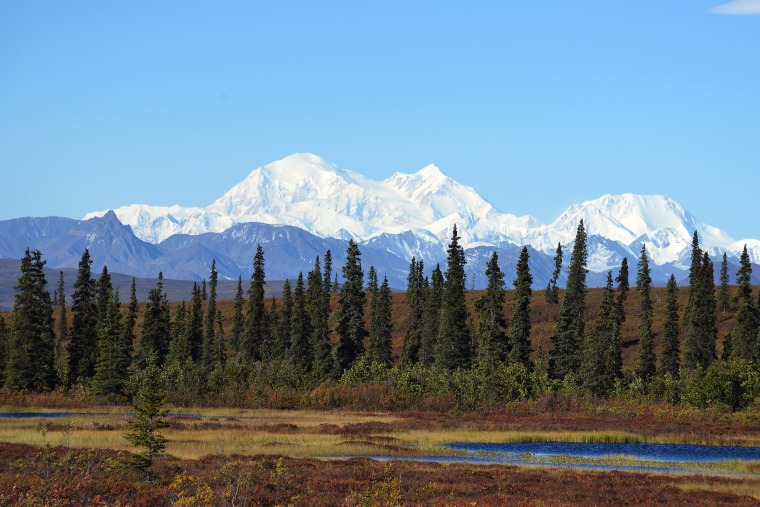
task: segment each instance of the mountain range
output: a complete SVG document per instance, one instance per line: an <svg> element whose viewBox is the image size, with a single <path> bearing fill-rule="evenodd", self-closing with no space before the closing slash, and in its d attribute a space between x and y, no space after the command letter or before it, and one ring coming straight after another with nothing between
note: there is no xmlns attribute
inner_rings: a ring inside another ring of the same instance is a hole
<svg viewBox="0 0 760 507"><path fill-rule="evenodd" d="M461 184L432 164L413 174L396 173L384 181L376 181L330 163L313 154L295 154L259 168L206 208L137 204L88 214L83 220L55 217L0 220L0 258L19 258L26 247L41 249L50 269L75 268L85 247L89 248L97 270L107 263L110 271L150 278L162 271L167 278L198 280L207 278L213 258L223 279L249 278L257 243L265 249L267 279L291 279L312 268L315 258L330 249L337 269L342 265L349 237L360 243L365 271L373 264L381 277L386 274L392 287L404 289L410 258L423 259L429 269L439 262L443 269L452 228L456 223L466 252L468 285L478 288L485 284L485 262L495 250L509 281L522 245L529 246L535 288L545 287L553 269L553 257L558 242L564 246L566 263L578 224L583 218L588 236L588 265L590 286L602 284L606 270L615 270L626 256L633 267L644 243L651 258L654 280L663 284L672 272L683 282L689 265L692 234L697 230L702 247L716 257L728 254L732 276L745 243L754 264L760 262L760 240L748 239L737 241L726 233L697 219L677 202L662 195L607 195L569 207L553 223L541 224L532 216L517 216L498 211L472 188Z"/></svg>

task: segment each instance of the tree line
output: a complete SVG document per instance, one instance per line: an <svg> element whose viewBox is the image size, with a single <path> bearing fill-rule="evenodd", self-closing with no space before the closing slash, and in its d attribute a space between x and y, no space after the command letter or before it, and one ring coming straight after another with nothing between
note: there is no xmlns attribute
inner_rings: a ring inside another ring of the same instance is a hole
<svg viewBox="0 0 760 507"><path fill-rule="evenodd" d="M522 248L516 268L510 318L506 319L506 283L495 251L486 266L487 287L473 303L478 325L474 325L466 301L465 257L455 225L448 248L445 272L437 265L426 275L424 260L411 258L406 294L408 315L399 359L393 360L391 294L387 279L370 267L366 279L357 243L349 241L340 285L333 270L331 252L316 258L312 271L284 283L282 298L266 300L265 253L259 244L253 260L253 271L246 293L239 277L229 331L225 331L216 297L218 274L213 261L208 282L194 283L190 299L170 310L161 276L149 294L138 330L138 306L134 282L125 308L105 266L97 278L93 277L89 252L85 249L78 267L71 305L67 306L62 272L51 298L43 270L45 262L38 250L24 252L10 324L0 317L0 384L11 389L50 389L60 386L85 385L102 398L119 401L127 395L130 376L154 364L166 371L167 383L222 386L233 381L251 384L251 371L286 376L289 387L305 391L326 382L384 375L383 370L411 368L449 372L478 371L484 380L507 367L552 386L569 385L595 396L608 396L626 382L645 386L678 381L681 376L708 371L717 360L752 368L760 361L760 301L753 296L750 259L745 246L735 281L735 297L730 296L727 257L723 255L719 287L715 287L712 261L694 232L689 273L688 301L681 312L675 276L671 275L667 285L660 356L655 355L654 314L650 261L646 246L642 247L636 268L634 287L630 287L628 259L623 259L615 279L609 271L595 321L586 323L587 240L583 220L579 223L570 257L565 290L560 294L557 284L563 265L562 245L557 246L554 273L543 295L548 303L560 305L550 350L531 349L531 278L528 248ZM638 295L638 351L633 372L623 372L621 329L626 319L625 303L632 288ZM717 314L735 309L735 326L725 340L720 359L717 353ZM682 328L687 336L682 348L679 338ZM331 300L337 294L337 309L332 311Z"/></svg>

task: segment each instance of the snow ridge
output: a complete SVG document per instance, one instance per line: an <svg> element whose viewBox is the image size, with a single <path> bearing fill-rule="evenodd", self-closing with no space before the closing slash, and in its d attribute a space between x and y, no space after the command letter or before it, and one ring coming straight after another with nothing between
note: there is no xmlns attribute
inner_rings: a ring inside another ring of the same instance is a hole
<svg viewBox="0 0 760 507"><path fill-rule="evenodd" d="M457 224L465 248L508 244L527 245L552 254L558 242L568 246L574 239L578 223L583 218L589 238L594 238L593 248L589 248L589 268L598 271L615 268L624 255L634 260L645 243L653 264L684 268L694 230L698 232L702 246L714 255L725 253L736 258L746 243L754 263L760 261L760 240L736 241L721 230L701 222L674 200L662 195L608 195L571 206L550 224L540 225L534 217L512 215L498 211L475 190L447 176L436 165L429 165L414 174L396 173L384 181L376 181L328 162L313 153L298 153L255 169L243 180L206 208L130 205L114 210L120 221L131 227L137 237L147 242L157 244L176 234L196 234L225 231L236 224L252 222L294 226L324 238L388 241L388 249L400 255L431 255L436 249L440 254L449 240L452 226ZM107 211L89 213L84 219L103 216Z"/></svg>

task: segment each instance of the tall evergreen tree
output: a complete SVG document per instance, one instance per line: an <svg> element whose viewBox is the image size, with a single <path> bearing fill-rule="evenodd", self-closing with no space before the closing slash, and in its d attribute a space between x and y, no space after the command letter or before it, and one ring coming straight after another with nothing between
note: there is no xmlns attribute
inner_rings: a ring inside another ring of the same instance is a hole
<svg viewBox="0 0 760 507"><path fill-rule="evenodd" d="M218 273L216 269L215 259L212 260L211 270L208 288L208 303L206 306L206 312L204 322L204 332L201 350L202 362L205 367L210 371L215 365L215 349L217 348L216 339L216 332L215 325L217 310L216 300L218 279Z"/></svg>
<svg viewBox="0 0 760 507"><path fill-rule="evenodd" d="M626 319L625 306L629 289L629 269L627 257L623 257L618 275L615 279L618 283L617 288L617 295L615 312L618 323L622 333L622 326Z"/></svg>
<svg viewBox="0 0 760 507"><path fill-rule="evenodd" d="M638 293L640 298L639 315L640 320L639 335L639 349L637 357L637 365L636 372L643 379L647 380L653 376L656 372L656 358L654 348L654 335L652 330L653 312L653 306L651 298L651 288L652 282L648 256L645 245L642 246L640 258L638 264L636 283Z"/></svg>
<svg viewBox="0 0 760 507"><path fill-rule="evenodd" d="M232 323L230 337L230 345L232 350L236 352L240 350L240 344L242 339L244 327L244 315L243 317L244 298L242 286L242 276L239 276L234 301Z"/></svg>
<svg viewBox="0 0 760 507"><path fill-rule="evenodd" d="M758 352L757 342L758 328L758 309L753 298L751 282L752 267L746 244L740 257L740 267L736 275L738 307L735 318L735 324L730 339L731 358L753 360L757 358Z"/></svg>
<svg viewBox="0 0 760 507"><path fill-rule="evenodd" d="M616 303L614 298L612 274L608 272L607 281L596 322L590 328L584 340L581 373L583 386L596 396L606 396L613 391L616 374L615 370L618 360L616 356L620 355L620 344L618 320L615 310Z"/></svg>
<svg viewBox="0 0 760 507"><path fill-rule="evenodd" d="M286 358L290 347L291 333L291 322L293 311L293 301L290 281L286 279L283 286L283 291L282 302L278 313L277 324L274 337L275 337L275 356L281 359Z"/></svg>
<svg viewBox="0 0 760 507"><path fill-rule="evenodd" d="M68 341L68 321L66 307L65 281L63 271L59 272L58 286L54 294L54 303L58 310L57 327L54 354L54 362L57 378L60 383L65 384L68 380L68 360L64 344ZM3 369L0 365L0 377L2 374Z"/></svg>
<svg viewBox="0 0 760 507"><path fill-rule="evenodd" d="M96 290L97 326L99 335L99 329L105 318L105 314L109 311L112 302L113 288L112 281L106 265L104 265L100 276L97 281L95 286Z"/></svg>
<svg viewBox="0 0 760 507"><path fill-rule="evenodd" d="M402 349L402 363L407 364L416 364L420 359L420 350L422 346L423 335L425 330L424 316L426 299L426 289L424 286L424 264L422 260L417 261L414 256L411 261L410 268L407 280L406 302L409 312L406 325L406 331Z"/></svg>
<svg viewBox="0 0 760 507"><path fill-rule="evenodd" d="M340 290L337 332L338 330L339 341L336 351L336 357L338 369L338 374L351 367L358 358L364 351L364 340L366 333L364 322L364 307L366 295L363 289L364 285L363 279L364 275L361 262L361 253L357 245L353 240L349 240L346 255L346 262L343 268L343 277L345 281Z"/></svg>
<svg viewBox="0 0 760 507"><path fill-rule="evenodd" d="M527 248L523 247L516 267L516 278L513 283L515 287L512 315L509 332L509 362L521 363L528 367L532 366L530 361L531 345L530 339L531 327L531 319L530 300L532 293L533 278L529 268L529 254Z"/></svg>
<svg viewBox="0 0 760 507"><path fill-rule="evenodd" d="M325 313L325 285L321 270L320 260L317 255L314 268L307 276L307 289L306 293L307 309L311 331L310 338L310 345L313 355L314 363L311 368L318 373L320 378L327 378L332 372L332 357L329 339L328 317Z"/></svg>
<svg viewBox="0 0 760 507"><path fill-rule="evenodd" d="M447 269L445 275L445 279L441 319L436 347L434 352L435 363L443 368L450 370L469 367L472 359L473 348L468 325L468 314L465 297L466 278L464 268L466 262L463 249L459 244L459 235L455 224L452 233L452 238L447 251Z"/></svg>
<svg viewBox="0 0 760 507"><path fill-rule="evenodd" d="M555 267L554 271L545 291L545 299L547 303L555 304L559 303L559 299L557 282L561 273L563 258L561 243L558 243L554 259Z"/></svg>
<svg viewBox="0 0 760 507"><path fill-rule="evenodd" d="M303 277L302 273L299 273L293 295L293 305L291 325L291 333L290 356L293 363L303 371L308 371L311 367L313 363L313 356L309 339L311 334L310 320L307 309Z"/></svg>
<svg viewBox="0 0 760 507"><path fill-rule="evenodd" d="M27 248L21 262L21 274L15 287L16 291L12 317L12 331L8 346L5 371L4 386L16 389L47 389L55 386L54 353L55 334L53 324L53 310L50 295L46 287L47 283L44 272L45 263L39 250L31 251Z"/></svg>
<svg viewBox="0 0 760 507"><path fill-rule="evenodd" d="M196 282L193 285L191 302L188 315L187 332L191 355L192 360L197 363L201 362L203 338L203 298L200 288Z"/></svg>
<svg viewBox="0 0 760 507"><path fill-rule="evenodd" d="M244 357L248 360L256 361L262 359L262 348L264 343L268 342L268 330L266 325L265 290L264 252L261 245L257 245L257 250L254 259L252 276L248 296L249 296L245 327L243 338L244 343L243 350Z"/></svg>
<svg viewBox="0 0 760 507"><path fill-rule="evenodd" d="M505 298L504 275L498 264L498 256L495 250L487 263L485 272L488 282L487 286L481 297L475 300L474 306L479 316L478 335L479 342L478 359L483 366L491 369L496 365L506 359L508 351L508 341L506 333L507 322L504 316L504 302Z"/></svg>
<svg viewBox="0 0 760 507"><path fill-rule="evenodd" d="M729 281L727 254L724 252L723 254L720 273L720 287L717 300L717 308L719 312L727 312L730 308Z"/></svg>
<svg viewBox="0 0 760 507"><path fill-rule="evenodd" d="M189 337L189 322L187 306L184 300L176 307L174 319L172 326L171 340L167 362L175 362L183 364L192 359L192 355Z"/></svg>
<svg viewBox="0 0 760 507"><path fill-rule="evenodd" d="M127 308L127 313L124 320L124 338L125 347L131 360L133 353L135 338L135 328L137 320L137 315L139 307L136 292L136 281L133 276L132 281L130 295L130 301Z"/></svg>
<svg viewBox="0 0 760 507"><path fill-rule="evenodd" d="M129 376L129 352L126 348L118 291L113 291L110 302L104 310L99 326L98 352L93 382L93 386L97 394L112 400L120 400L125 394L125 390Z"/></svg>
<svg viewBox="0 0 760 507"><path fill-rule="evenodd" d="M699 290L699 278L701 270L703 254L699 244L699 239L697 231L694 231L692 240L691 259L688 278L689 278L689 287L687 303L682 317L684 326L688 328L691 317L692 309L695 304L695 300L698 296Z"/></svg>
<svg viewBox="0 0 760 507"><path fill-rule="evenodd" d="M96 285L91 275L91 266L92 262L89 252L86 248L78 265L77 278L74 285L74 291L72 297L72 310L73 318L70 341L68 347L69 375L68 384L74 384L80 380L91 378L94 373L97 338L97 314Z"/></svg>
<svg viewBox="0 0 760 507"><path fill-rule="evenodd" d="M392 345L392 332L391 295L387 277L384 278L382 283L378 288L376 274L373 281L374 289L371 293L369 335L366 356L369 361L383 364L387 366L391 365Z"/></svg>
<svg viewBox="0 0 760 507"><path fill-rule="evenodd" d="M325 254L324 261L322 296L322 307L319 316L320 320L319 325L320 330L315 340L314 347L314 361L313 370L319 378L325 379L332 376L336 367L330 339L330 330L329 319L331 312L331 295L333 291L333 286L331 281L332 275L332 257L331 250L328 249Z"/></svg>
<svg viewBox="0 0 760 507"><path fill-rule="evenodd" d="M714 282L713 265L707 252L705 252L701 259L690 290L690 301L692 305L688 315L687 336L684 359L684 366L688 369L699 367L707 368L716 358L717 325L716 320L716 306L714 290Z"/></svg>
<svg viewBox="0 0 760 507"><path fill-rule="evenodd" d="M578 226L575 241L571 255L566 289L565 294L557 321L555 335L552 340L554 344L550 354L550 373L555 378L564 378L568 373L577 372L580 367L582 359L582 347L585 328L585 307L586 285L587 237L582 219Z"/></svg>
<svg viewBox="0 0 760 507"><path fill-rule="evenodd" d="M145 309L140 338L136 355L138 368L143 369L147 367L152 357L155 357L156 363L160 366L164 364L168 351L170 339L170 317L168 301L163 289L163 274L159 273L156 287L150 290L147 303Z"/></svg>
<svg viewBox="0 0 760 507"><path fill-rule="evenodd" d="M433 364L440 323L440 318L443 301L443 297L445 280L440 265L436 265L431 274L430 283L426 278L423 283L424 293L423 321L424 323L419 358L420 362L427 366Z"/></svg>
<svg viewBox="0 0 760 507"><path fill-rule="evenodd" d="M675 276L671 274L666 289L666 312L664 324L663 341L663 345L660 370L662 374L670 374L674 379L678 377L680 365L680 355L678 303L678 287L676 281Z"/></svg>

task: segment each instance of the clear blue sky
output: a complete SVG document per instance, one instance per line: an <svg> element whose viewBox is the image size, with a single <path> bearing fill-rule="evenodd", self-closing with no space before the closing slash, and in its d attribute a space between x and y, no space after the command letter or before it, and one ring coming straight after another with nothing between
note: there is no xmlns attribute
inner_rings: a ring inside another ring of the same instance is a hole
<svg viewBox="0 0 760 507"><path fill-rule="evenodd" d="M760 1L687 0L591 1L430 1L106 2L4 0L0 7L0 218L55 215L81 218L86 212L134 203L205 206L260 165L295 152L311 151L339 165L381 180L397 170L413 172L432 162L453 177L476 188L501 211L531 215L548 222L568 205L612 192L659 193L673 197L700 218L739 238L759 237L757 194L760 185L760 14Z"/></svg>

